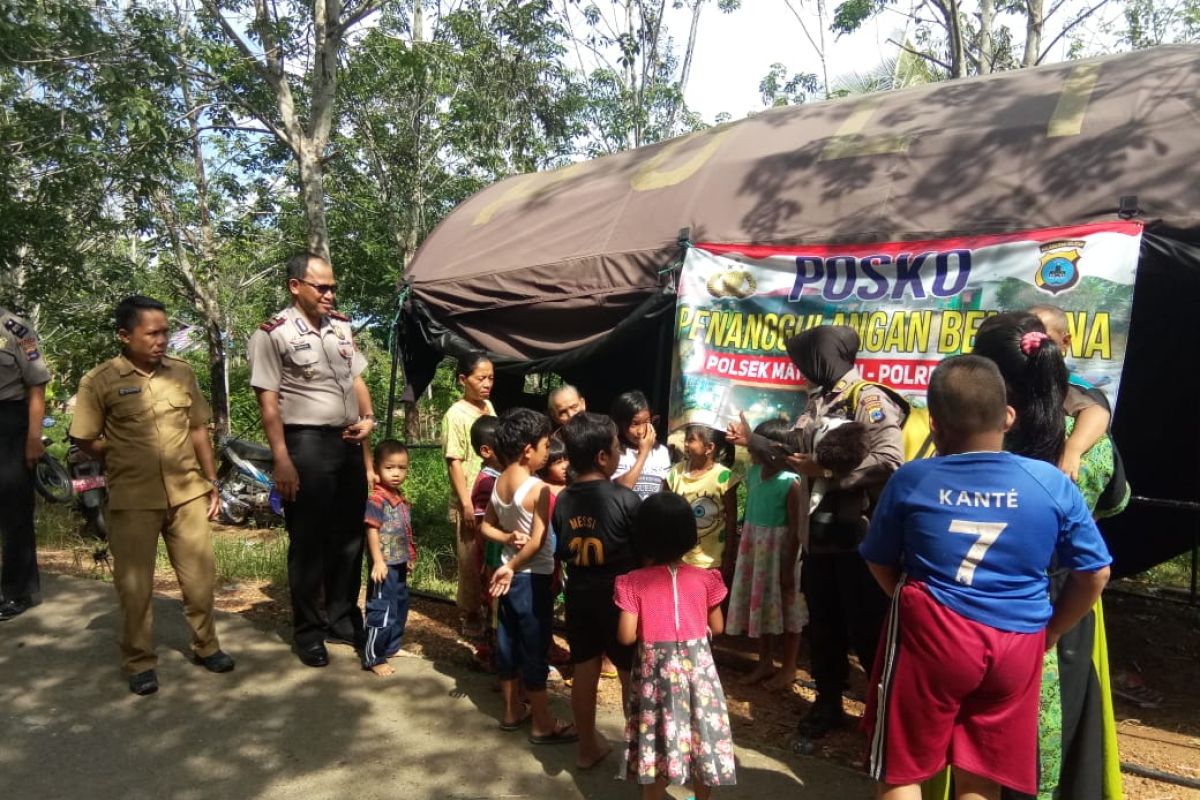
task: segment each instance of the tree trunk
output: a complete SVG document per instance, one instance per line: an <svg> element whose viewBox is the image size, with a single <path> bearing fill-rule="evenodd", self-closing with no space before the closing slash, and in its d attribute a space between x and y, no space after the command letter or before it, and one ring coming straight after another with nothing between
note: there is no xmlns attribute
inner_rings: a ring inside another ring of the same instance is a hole
<svg viewBox="0 0 1200 800"><path fill-rule="evenodd" d="M831 96L828 69L828 61L826 55L825 30L826 28L826 7L825 0L817 0L819 46L818 55L821 63L823 87L824 92L823 99L829 99Z"/></svg>
<svg viewBox="0 0 1200 800"><path fill-rule="evenodd" d="M947 27L951 51L951 78L961 78L966 76L966 63L960 13L959 0L950 0L947 4Z"/></svg>
<svg viewBox="0 0 1200 800"><path fill-rule="evenodd" d="M680 74L679 90L682 97L689 79L697 36L699 20L703 6L706 0L693 0L691 23Z"/></svg>
<svg viewBox="0 0 1200 800"><path fill-rule="evenodd" d="M230 434L229 403L227 357L221 328L210 321L204 325L209 357L210 390L214 432L218 441Z"/></svg>
<svg viewBox="0 0 1200 800"><path fill-rule="evenodd" d="M176 13L180 21L178 32L180 55L184 68L180 70L180 88L188 118L195 175L196 202L199 220L198 270L184 257L179 266L192 288L193 304L202 317L208 351L211 403L215 432L219 438L229 435L230 416L227 359L224 342L224 322L218 297L217 242L210 211L209 185L200 126L200 109L194 104L190 76L186 66L191 61L188 46L189 30L177 5ZM183 225L176 213L163 219L169 225ZM177 254L182 255L182 237L177 234L172 237L178 243Z"/></svg>
<svg viewBox="0 0 1200 800"><path fill-rule="evenodd" d="M1026 38L1022 64L1025 68L1037 65L1039 55L1044 24L1044 0L1026 0L1027 6L1027 19Z"/></svg>
<svg viewBox="0 0 1200 800"><path fill-rule="evenodd" d="M993 51L992 30L994 22L994 0L980 0L979 62L979 74L991 74L994 58Z"/></svg>
<svg viewBox="0 0 1200 800"><path fill-rule="evenodd" d="M325 193L323 181L323 167L320 156L312 141L306 138L297 156L301 187L307 223L307 235L306 239L308 251L331 263L325 203Z"/></svg>

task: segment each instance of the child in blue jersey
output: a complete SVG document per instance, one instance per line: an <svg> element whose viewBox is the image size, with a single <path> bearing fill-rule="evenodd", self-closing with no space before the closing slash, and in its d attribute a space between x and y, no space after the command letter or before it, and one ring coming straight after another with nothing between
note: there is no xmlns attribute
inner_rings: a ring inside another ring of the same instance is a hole
<svg viewBox="0 0 1200 800"><path fill-rule="evenodd" d="M945 360L934 372L928 394L934 440L940 457L908 463L886 485L860 551L880 585L893 598L891 615L877 659L865 724L871 736L870 772L880 783L879 797L900 800L921 798L919 784L951 764L957 797L999 798L1002 786L1028 795L1037 793L1037 717L1042 653L1090 609L1107 580L1110 556L1077 487L1051 464L1002 452L1004 433L1014 423L1014 410L1006 405L1005 384L994 363L976 356L960 356ZM1072 575L1054 607L1049 601L1047 570L1054 556Z"/></svg>

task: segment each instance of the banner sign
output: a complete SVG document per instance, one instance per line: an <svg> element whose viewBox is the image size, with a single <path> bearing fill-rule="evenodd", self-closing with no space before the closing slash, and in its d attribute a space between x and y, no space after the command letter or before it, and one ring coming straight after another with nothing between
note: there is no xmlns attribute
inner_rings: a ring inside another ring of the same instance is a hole
<svg viewBox="0 0 1200 800"><path fill-rule="evenodd" d="M1111 222L1010 234L863 245L766 246L701 244L688 249L680 279L675 327L675 354L670 413L671 429L693 422L725 427L742 410L752 424L780 415L793 420L804 406L804 380L787 355L785 344L792 336L817 325L849 325L858 331L861 343L858 366L865 379L885 383L921 406L931 373L941 358L970 351L980 323L994 313L1054 305L1066 311L1069 337L1068 365L1078 378L1104 390L1115 407L1128 333L1142 226L1133 222Z"/></svg>

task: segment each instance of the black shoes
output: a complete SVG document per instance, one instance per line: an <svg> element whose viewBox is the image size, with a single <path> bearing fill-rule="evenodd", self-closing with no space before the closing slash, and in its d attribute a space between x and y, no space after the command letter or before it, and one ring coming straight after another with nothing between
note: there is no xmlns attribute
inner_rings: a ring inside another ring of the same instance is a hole
<svg viewBox="0 0 1200 800"><path fill-rule="evenodd" d="M799 723L797 731L799 736L810 739L818 739L823 737L833 730L842 727L845 722L845 716L842 708L841 697L837 696L833 702L818 698L809 712Z"/></svg>
<svg viewBox="0 0 1200 800"><path fill-rule="evenodd" d="M203 658L193 653L193 662L202 666L207 670L214 673L226 673L234 670L235 666L234 660L227 654L223 651L219 650Z"/></svg>
<svg viewBox="0 0 1200 800"><path fill-rule="evenodd" d="M329 663L328 658L328 653L323 643L317 643L303 646L297 645L295 649L299 659L305 666L314 667L324 667Z"/></svg>
<svg viewBox="0 0 1200 800"><path fill-rule="evenodd" d="M135 674L129 677L128 681L129 689L135 695L144 696L156 693L159 688L156 672L153 668ZM207 657L203 657L193 654L193 661L211 672L218 673L231 672L235 666L234 660L227 654L219 650Z"/></svg>
<svg viewBox="0 0 1200 800"><path fill-rule="evenodd" d="M159 687L155 670L151 669L132 675L129 679L129 690L136 695L143 696L149 695L158 691Z"/></svg>
<svg viewBox="0 0 1200 800"><path fill-rule="evenodd" d="M26 596L17 598L8 599L0 603L0 621L8 621L20 615L29 609L40 603L31 596Z"/></svg>

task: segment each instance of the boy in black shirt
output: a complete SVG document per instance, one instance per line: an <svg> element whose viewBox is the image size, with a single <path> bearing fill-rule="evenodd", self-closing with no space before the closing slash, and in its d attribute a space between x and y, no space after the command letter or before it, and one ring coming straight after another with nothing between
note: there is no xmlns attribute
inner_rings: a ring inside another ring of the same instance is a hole
<svg viewBox="0 0 1200 800"><path fill-rule="evenodd" d="M620 613L613 600L615 578L638 566L632 540L633 523L641 502L633 491L610 480L620 458L616 425L605 415L583 412L571 418L561 429L574 481L558 495L550 526L557 537L557 553L566 568L566 625L574 672L572 688L572 706L579 739L578 768L587 769L598 765L612 749L595 727L596 699L602 656L606 654L618 670L623 696L627 692L634 647L617 642L617 627Z"/></svg>

